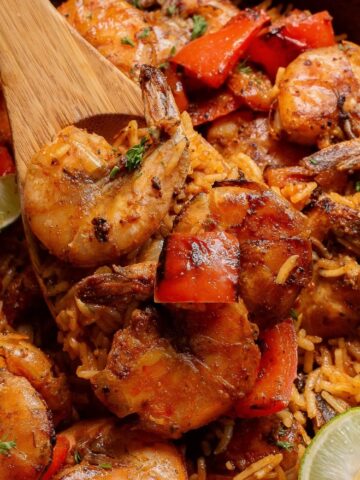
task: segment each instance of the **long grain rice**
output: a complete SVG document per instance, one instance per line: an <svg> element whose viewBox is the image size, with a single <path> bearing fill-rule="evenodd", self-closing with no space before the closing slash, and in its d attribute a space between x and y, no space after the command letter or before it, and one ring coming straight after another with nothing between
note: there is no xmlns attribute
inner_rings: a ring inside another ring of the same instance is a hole
<svg viewBox="0 0 360 480"><path fill-rule="evenodd" d="M283 459L283 454L271 454L252 464L243 471L234 477L233 480L245 480L266 467L269 466L273 469L280 464Z"/></svg>
<svg viewBox="0 0 360 480"><path fill-rule="evenodd" d="M293 269L296 267L299 256L300 255L292 255L283 263L279 270L275 280L275 283L282 285L286 282Z"/></svg>

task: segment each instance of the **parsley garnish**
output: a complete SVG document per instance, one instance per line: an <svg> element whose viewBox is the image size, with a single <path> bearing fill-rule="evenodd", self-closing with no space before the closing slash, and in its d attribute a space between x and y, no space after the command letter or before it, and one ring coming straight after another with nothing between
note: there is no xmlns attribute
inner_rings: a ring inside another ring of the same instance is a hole
<svg viewBox="0 0 360 480"><path fill-rule="evenodd" d="M151 28L148 27L144 28L140 33L139 31L138 37L139 39L143 39L148 37L150 33L150 29Z"/></svg>
<svg viewBox="0 0 360 480"><path fill-rule="evenodd" d="M145 150L147 141L148 141L146 137L143 137L140 142L139 144L135 145L128 150L125 155L126 159L126 165L125 163L126 168L130 171L134 170L141 164Z"/></svg>
<svg viewBox="0 0 360 480"><path fill-rule="evenodd" d="M174 16L176 14L177 10L176 6L175 5L171 5L167 8L166 13L166 15L170 17Z"/></svg>
<svg viewBox="0 0 360 480"><path fill-rule="evenodd" d="M11 449L16 447L16 442L14 441L5 441L5 439L1 440L0 441L0 455L10 456L10 451Z"/></svg>
<svg viewBox="0 0 360 480"><path fill-rule="evenodd" d="M202 36L205 32L207 28L207 22L205 18L203 16L199 15L194 15L192 18L193 23L193 27L191 35L191 40L193 40L197 38Z"/></svg>
<svg viewBox="0 0 360 480"><path fill-rule="evenodd" d="M142 4L141 6L140 0L131 0L130 3L134 6L139 9L142 9Z"/></svg>
<svg viewBox="0 0 360 480"><path fill-rule="evenodd" d="M240 62L237 67L237 71L243 73L247 75L249 75L254 72L253 71L251 67L252 66L247 65L247 63L246 59Z"/></svg>
<svg viewBox="0 0 360 480"><path fill-rule="evenodd" d="M134 47L135 45L133 41L127 36L126 36L122 38L121 41L122 44L127 45Z"/></svg>
<svg viewBox="0 0 360 480"><path fill-rule="evenodd" d="M170 56L174 56L176 52L176 48L175 45L173 45L170 51Z"/></svg>
<svg viewBox="0 0 360 480"><path fill-rule="evenodd" d="M317 165L318 163L318 162L315 158L311 157L310 156L309 161L312 165Z"/></svg>
<svg viewBox="0 0 360 480"><path fill-rule="evenodd" d="M360 192L360 181L356 181L355 186L355 190L356 192Z"/></svg>
<svg viewBox="0 0 360 480"><path fill-rule="evenodd" d="M81 462L82 458L80 454L76 449L74 452L74 460L76 464L79 464Z"/></svg>
<svg viewBox="0 0 360 480"><path fill-rule="evenodd" d="M290 311L290 315L293 320L297 320L298 318L298 313L295 309L291 308Z"/></svg>
<svg viewBox="0 0 360 480"><path fill-rule="evenodd" d="M101 467L99 468L106 469L112 469L112 464L110 463L103 463L99 465Z"/></svg>
<svg viewBox="0 0 360 480"><path fill-rule="evenodd" d="M111 180L113 180L117 175L120 171L120 167L117 165L115 165L110 172L110 176L109 174Z"/></svg>
<svg viewBox="0 0 360 480"><path fill-rule="evenodd" d="M276 444L279 448L285 449L286 451L290 451L294 448L294 444L290 442L286 441L277 441Z"/></svg>
<svg viewBox="0 0 360 480"><path fill-rule="evenodd" d="M159 69L166 70L169 66L169 62L163 62L165 63L161 63L158 67Z"/></svg>
<svg viewBox="0 0 360 480"><path fill-rule="evenodd" d="M278 434L281 436L285 435L287 433L288 429L289 428L287 428L282 424L281 423L278 430Z"/></svg>

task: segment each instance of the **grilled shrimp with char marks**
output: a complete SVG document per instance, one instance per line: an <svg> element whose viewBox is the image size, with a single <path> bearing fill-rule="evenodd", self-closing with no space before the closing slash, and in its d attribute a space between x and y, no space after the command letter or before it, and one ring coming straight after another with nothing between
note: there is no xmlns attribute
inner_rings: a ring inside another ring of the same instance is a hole
<svg viewBox="0 0 360 480"><path fill-rule="evenodd" d="M308 282L311 276L311 246L309 238L310 234L305 216L298 212L285 200L263 185L254 182L240 181L224 181L217 184L208 195L200 195L193 200L179 217L175 230L179 232L196 234L204 231L221 230L235 234L240 243L240 261L239 292L250 314L250 318L262 327L267 326L269 322L276 322L287 316L299 292Z"/></svg>
<svg viewBox="0 0 360 480"><path fill-rule="evenodd" d="M182 185L187 175L189 163L186 138L175 102L161 72L153 67L142 66L141 81L145 106L145 116L149 127L156 127L160 132L161 138L167 138L145 153L140 169L130 172L125 170L137 166L118 159L112 148L102 137L91 135L74 127L66 127L51 145L45 146L33 159L29 167L24 188L24 209L32 231L51 253L63 260L79 266L91 266L117 260L122 255L144 244L159 227L162 220L169 210L173 195ZM138 147L140 154L145 150L144 140Z"/></svg>
<svg viewBox="0 0 360 480"><path fill-rule="evenodd" d="M70 392L64 374L57 374L54 370L54 365L44 352L27 341L25 336L14 333L10 333L0 335L0 359L5 363L6 367L12 374L25 377L35 390L42 396L53 415L55 425L59 424L60 420L69 419L71 415L71 401Z"/></svg>
<svg viewBox="0 0 360 480"><path fill-rule="evenodd" d="M0 357L0 443L1 441L0 479L5 480L10 478L26 480L38 480L40 474L51 461L52 449L52 441L54 437L53 425L45 402L25 377L14 375L5 368Z"/></svg>
<svg viewBox="0 0 360 480"><path fill-rule="evenodd" d="M70 416L71 411L70 394L63 375L55 376L51 362L42 351L26 341L24 336L14 333L0 334L0 457L0 479L5 480L10 478L26 480L38 480L51 461L55 434L53 420L57 423Z"/></svg>
<svg viewBox="0 0 360 480"><path fill-rule="evenodd" d="M226 305L203 305L203 311L180 310L160 312L151 307L134 311L129 326L116 332L108 358L106 368L91 378L91 382L99 399L120 418L136 412L139 416L141 425L147 430L159 433L164 436L176 438L186 431L202 426L229 410L235 400L244 396L253 387L257 374L260 356L259 350L254 341L255 333L247 318L247 312L242 303Z"/></svg>
<svg viewBox="0 0 360 480"><path fill-rule="evenodd" d="M70 445L65 467L55 476L53 480L83 480L87 479L118 480L146 480L150 479L159 480L187 480L185 464L181 454L176 447L153 435L141 430L133 424L118 425L114 419L104 419L80 422L59 435L66 437ZM74 455L76 451L79 463L75 466Z"/></svg>
<svg viewBox="0 0 360 480"><path fill-rule="evenodd" d="M359 118L360 112L358 105L360 94L359 57L360 47L349 42L344 42L339 46L321 48L307 51L298 56L286 69L279 84L278 107L276 114L275 128L285 133L287 138L294 142L306 145L312 145L316 144L321 148L340 140L359 136L360 130Z"/></svg>

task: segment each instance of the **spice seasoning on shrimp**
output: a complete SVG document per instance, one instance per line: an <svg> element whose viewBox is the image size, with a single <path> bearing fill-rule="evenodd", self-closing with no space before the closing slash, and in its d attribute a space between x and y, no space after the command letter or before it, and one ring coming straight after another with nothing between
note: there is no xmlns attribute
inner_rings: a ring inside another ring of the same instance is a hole
<svg viewBox="0 0 360 480"><path fill-rule="evenodd" d="M94 230L95 236L98 241L102 243L107 242L108 238L108 234L110 230L110 227L106 219L100 217L97 217L93 218L92 223L94 226Z"/></svg>

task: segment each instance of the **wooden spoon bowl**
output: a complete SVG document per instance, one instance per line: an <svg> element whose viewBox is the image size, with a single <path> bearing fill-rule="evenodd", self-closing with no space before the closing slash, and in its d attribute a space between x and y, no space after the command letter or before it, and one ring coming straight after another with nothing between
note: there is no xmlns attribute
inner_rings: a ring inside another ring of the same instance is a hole
<svg viewBox="0 0 360 480"><path fill-rule="evenodd" d="M104 136L109 140L130 118L143 117L143 106L139 87L104 58L73 29L51 4L49 0L0 0L0 69L3 88L11 126L15 158L17 166L20 189L23 185L28 165L35 153L55 136L65 125L74 124Z"/></svg>

